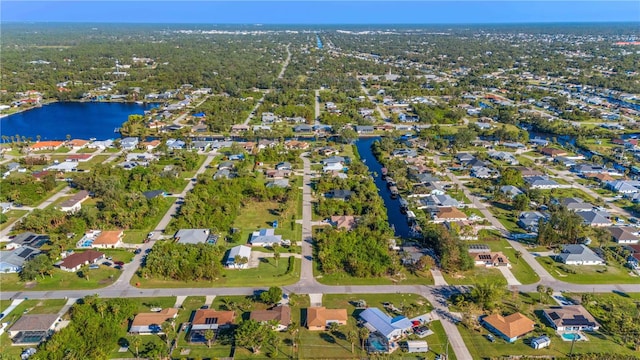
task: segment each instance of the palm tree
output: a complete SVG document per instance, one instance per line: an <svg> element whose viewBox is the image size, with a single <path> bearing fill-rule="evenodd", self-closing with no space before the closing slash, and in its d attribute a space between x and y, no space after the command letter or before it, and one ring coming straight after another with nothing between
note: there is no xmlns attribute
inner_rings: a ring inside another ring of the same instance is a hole
<svg viewBox="0 0 640 360"><path fill-rule="evenodd" d="M36 135L37 142L40 142L41 138L41 135L37 134L39 135Z"/></svg>
<svg viewBox="0 0 640 360"><path fill-rule="evenodd" d="M514 256L515 254L516 262L517 264L518 262L518 261L522 255L523 254L519 251L515 251Z"/></svg>
<svg viewBox="0 0 640 360"><path fill-rule="evenodd" d="M541 303L543 293L545 293L546 289L544 285L538 285L536 289L539 294L539 303Z"/></svg>
<svg viewBox="0 0 640 360"><path fill-rule="evenodd" d="M129 339L129 345L133 347L135 350L136 360L139 356L139 349L141 345L142 341L142 339L138 336L131 336Z"/></svg>
<svg viewBox="0 0 640 360"><path fill-rule="evenodd" d="M211 348L212 340L213 340L215 336L215 332L213 330L209 329L207 329L204 333L204 337L207 342L208 349L209 348Z"/></svg>
<svg viewBox="0 0 640 360"><path fill-rule="evenodd" d="M552 287L547 287L546 289L546 293L549 298L550 299L551 299L554 291Z"/></svg>
<svg viewBox="0 0 640 360"><path fill-rule="evenodd" d="M370 331L366 327L363 326L358 329L358 334L360 338L361 342L361 347L363 351L364 349L365 340L368 338Z"/></svg>
<svg viewBox="0 0 640 360"><path fill-rule="evenodd" d="M279 257L280 259L281 255L279 251L280 250L274 249L275 250L274 254L274 258L276 265L276 267L278 267Z"/></svg>
<svg viewBox="0 0 640 360"><path fill-rule="evenodd" d="M166 342L167 347L171 346L170 345L170 337L172 330L173 326L171 325L170 321L166 321L162 323L161 328L163 334Z"/></svg>
<svg viewBox="0 0 640 360"><path fill-rule="evenodd" d="M347 338L348 340L351 344L351 353L354 353L354 345L358 340L358 333L354 330L350 330L347 334Z"/></svg>
<svg viewBox="0 0 640 360"><path fill-rule="evenodd" d="M71 135L69 134L66 135L66 140L69 141L71 140Z"/></svg>

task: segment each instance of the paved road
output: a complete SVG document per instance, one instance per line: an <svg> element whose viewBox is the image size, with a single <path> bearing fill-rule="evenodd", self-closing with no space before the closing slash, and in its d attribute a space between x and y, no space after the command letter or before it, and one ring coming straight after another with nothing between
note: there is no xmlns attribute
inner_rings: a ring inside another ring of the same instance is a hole
<svg viewBox="0 0 640 360"><path fill-rule="evenodd" d="M306 157L309 153L305 153L300 156L303 162L303 188L302 211L302 257L301 276L299 281L296 285L301 289L311 285L318 285L313 275L312 226L312 200L311 177L311 167L310 160Z"/></svg>
<svg viewBox="0 0 640 360"><path fill-rule="evenodd" d="M186 111L175 119L173 120L173 124L180 126L183 126L183 124L181 124L182 120L188 116L190 112ZM196 108L202 105L210 96L211 95L206 95L208 96L205 96L203 100L202 100L197 104L195 105L195 109Z"/></svg>
<svg viewBox="0 0 640 360"><path fill-rule="evenodd" d="M376 104L376 109L380 115L383 120L387 119L387 117L382 110L378 103L374 102L374 99L375 101L375 96L373 96L369 95L369 91L361 82L361 88L362 90L368 98L368 99Z"/></svg>
<svg viewBox="0 0 640 360"><path fill-rule="evenodd" d="M263 93L263 95L254 107L243 123L244 127L248 125L259 107L263 102L267 94L271 92L274 89L270 88ZM284 62L280 72L276 78L281 80L289 64L291 59L290 44L286 45L287 57Z"/></svg>
<svg viewBox="0 0 640 360"><path fill-rule="evenodd" d="M67 195L71 188L67 186L47 199L41 203L36 207L38 209L43 209L45 208L60 198ZM11 232L13 228L17 223L31 212L34 208L32 207L24 207L16 209L23 210L30 210L0 232L0 239L4 239Z"/></svg>

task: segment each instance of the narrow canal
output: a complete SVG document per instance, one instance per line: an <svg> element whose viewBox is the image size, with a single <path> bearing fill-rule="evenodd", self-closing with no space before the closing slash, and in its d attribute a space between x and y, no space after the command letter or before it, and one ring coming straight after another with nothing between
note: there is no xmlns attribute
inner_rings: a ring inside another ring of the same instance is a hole
<svg viewBox="0 0 640 360"><path fill-rule="evenodd" d="M387 212L389 224L395 226L395 235L404 238L409 238L411 232L405 215L401 213L399 201L391 198L391 194L387 187L386 182L381 177L381 172L382 166L377 160L372 152L371 146L373 142L380 138L362 138L356 141L356 146L361 159L364 161L374 179L379 194L383 199Z"/></svg>

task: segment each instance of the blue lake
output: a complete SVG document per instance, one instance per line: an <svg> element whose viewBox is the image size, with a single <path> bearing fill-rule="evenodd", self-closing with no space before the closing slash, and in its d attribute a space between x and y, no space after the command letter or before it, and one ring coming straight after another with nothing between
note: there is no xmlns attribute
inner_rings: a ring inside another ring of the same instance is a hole
<svg viewBox="0 0 640 360"><path fill-rule="evenodd" d="M130 114L143 114L145 110L152 108L152 105L140 105L132 103L89 103L68 102L64 103L54 103L5 117L0 120L0 135L13 136L17 134L30 138L35 142L37 134L41 136L41 140L65 140L68 133L73 138L87 139L96 138L101 140L119 137L119 133L114 133L114 129L120 127L122 123L126 121Z"/></svg>

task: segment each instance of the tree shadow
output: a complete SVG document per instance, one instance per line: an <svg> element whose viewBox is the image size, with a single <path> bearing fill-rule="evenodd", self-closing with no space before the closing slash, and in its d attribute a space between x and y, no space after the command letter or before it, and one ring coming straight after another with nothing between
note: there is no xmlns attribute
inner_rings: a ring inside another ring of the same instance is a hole
<svg viewBox="0 0 640 360"><path fill-rule="evenodd" d="M120 338L119 338L117 342L120 347L129 347L129 342L126 338L122 337Z"/></svg>
<svg viewBox="0 0 640 360"><path fill-rule="evenodd" d="M322 332L320 335L321 339L322 339L329 343L334 344L336 343L336 341L334 337L329 334L325 332Z"/></svg>

